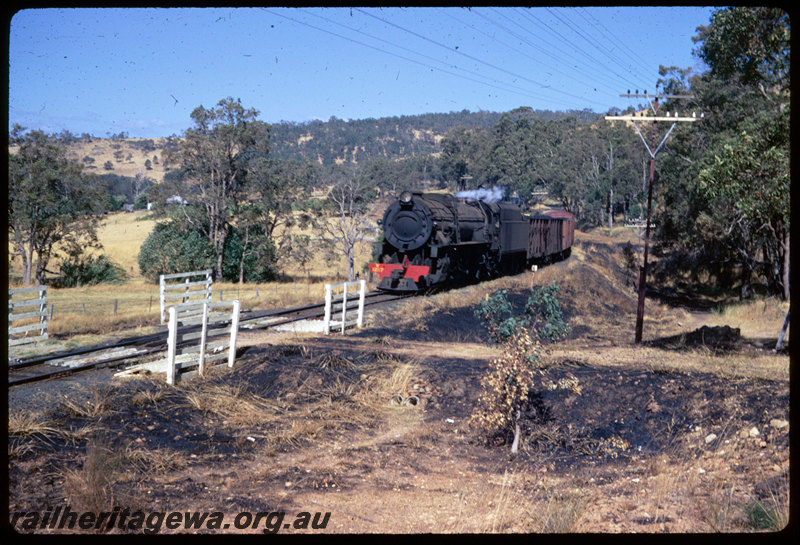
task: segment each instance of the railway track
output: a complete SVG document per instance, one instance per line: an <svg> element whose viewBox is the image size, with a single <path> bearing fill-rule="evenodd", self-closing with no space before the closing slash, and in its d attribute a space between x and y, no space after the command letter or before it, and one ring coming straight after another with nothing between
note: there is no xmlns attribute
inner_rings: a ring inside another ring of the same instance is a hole
<svg viewBox="0 0 800 545"><path fill-rule="evenodd" d="M111 367L120 367L133 360L141 360L166 350L167 328L163 327L160 331L147 335L126 338L115 342L9 363L8 374L8 387L70 375L81 372ZM324 316L324 302L300 307L269 311L248 311L241 314L239 325L239 330L266 329L310 319L320 318ZM365 306L376 306L398 300L409 296L377 292L365 293ZM348 303L348 310L356 308L358 304L357 300Z"/></svg>

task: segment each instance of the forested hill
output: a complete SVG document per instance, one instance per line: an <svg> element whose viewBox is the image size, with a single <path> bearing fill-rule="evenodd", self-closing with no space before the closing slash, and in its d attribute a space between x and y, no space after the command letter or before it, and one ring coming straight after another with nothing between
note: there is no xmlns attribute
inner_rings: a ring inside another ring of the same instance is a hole
<svg viewBox="0 0 800 545"><path fill-rule="evenodd" d="M503 113L485 111L473 112L462 110L461 112L433 113L411 116L399 116L348 121L332 117L327 121L318 120L305 123L282 122L271 125L270 138L270 151L273 156L285 159L305 159L325 165L341 162L363 163L376 158L396 159L406 157L440 153L440 141L446 133L457 127L488 129L496 125ZM597 114L586 111L557 112L525 109L529 116L549 120L553 120L571 116L580 121L592 121L598 118Z"/></svg>

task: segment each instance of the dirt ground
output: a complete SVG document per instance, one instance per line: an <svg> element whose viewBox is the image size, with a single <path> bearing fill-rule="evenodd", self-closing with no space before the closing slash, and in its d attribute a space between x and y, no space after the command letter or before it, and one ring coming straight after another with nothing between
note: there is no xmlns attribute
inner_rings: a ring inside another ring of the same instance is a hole
<svg viewBox="0 0 800 545"><path fill-rule="evenodd" d="M241 333L237 366L170 388L158 377L119 379L97 376L52 387L37 385L9 392L9 515L19 532L64 532L35 521L33 515L68 505L76 512L221 512L228 527L191 529L159 527L157 532L318 533L676 533L777 531L787 525L789 510L789 355L772 353L778 328L760 331L716 325L710 313L648 301L644 347L632 346L636 298L613 242L583 237L570 260L538 271L535 284L559 282L559 299L572 330L565 341L543 346L541 354L549 380L575 376L582 391L538 389L529 399L519 453L512 457L506 436L487 441L468 426L488 363L500 350L488 344L473 309L492 286L508 288L515 303L523 299L531 281L527 275L404 303L394 309L370 314L365 329L332 336L254 331ZM285 513L285 518L263 518L255 528L244 513ZM145 528L100 528L87 531L117 533L144 532ZM317 516L317 527L302 524L305 514Z"/></svg>

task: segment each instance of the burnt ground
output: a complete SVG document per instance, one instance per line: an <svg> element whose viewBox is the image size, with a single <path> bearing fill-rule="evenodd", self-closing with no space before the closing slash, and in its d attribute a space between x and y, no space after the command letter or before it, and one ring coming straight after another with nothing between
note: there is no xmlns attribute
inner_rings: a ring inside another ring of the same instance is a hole
<svg viewBox="0 0 800 545"><path fill-rule="evenodd" d="M647 320L647 347L631 347L632 296L624 294L625 275L614 275L614 252L596 246L536 279L538 284L558 279L565 314L573 327L567 341L542 347L543 379L577 378L581 391L540 388L528 399L519 454L511 456L507 436L482 437L469 427L488 362L500 352L484 342L485 333L473 315L480 288L453 295L444 304L415 303L373 316L371 327L343 336L323 337L270 332L243 332L236 366L170 389L157 377L104 380L96 376L53 388L38 386L12 391L9 402L9 513L27 513L67 505L74 511L218 511L225 514L226 532L260 532L263 528L234 529L236 513L286 512L285 525L302 512L331 514L324 530L280 526L285 533L660 532L747 532L782 528L788 515L789 457L789 404L788 356L772 354L766 347L775 340L703 325L706 315L658 306ZM522 276L509 284L516 303L523 301L529 278ZM415 406L392 405L392 394L420 400ZM27 531L21 517L16 529ZM204 527L192 533L215 532Z"/></svg>

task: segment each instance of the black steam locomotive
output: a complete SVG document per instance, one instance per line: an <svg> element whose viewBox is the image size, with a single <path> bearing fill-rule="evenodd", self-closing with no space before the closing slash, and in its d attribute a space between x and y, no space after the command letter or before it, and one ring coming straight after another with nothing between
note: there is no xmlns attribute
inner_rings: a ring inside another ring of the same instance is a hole
<svg viewBox="0 0 800 545"><path fill-rule="evenodd" d="M556 210L530 216L523 215L518 205L507 201L489 202L477 199L466 199L446 194L426 194L405 192L388 207L381 223L385 235L379 261L369 265L370 271L379 277L378 289L393 291L417 291L440 285L467 283L520 272L533 263L541 264L563 259L569 255L574 236L574 217L567 212Z"/></svg>

